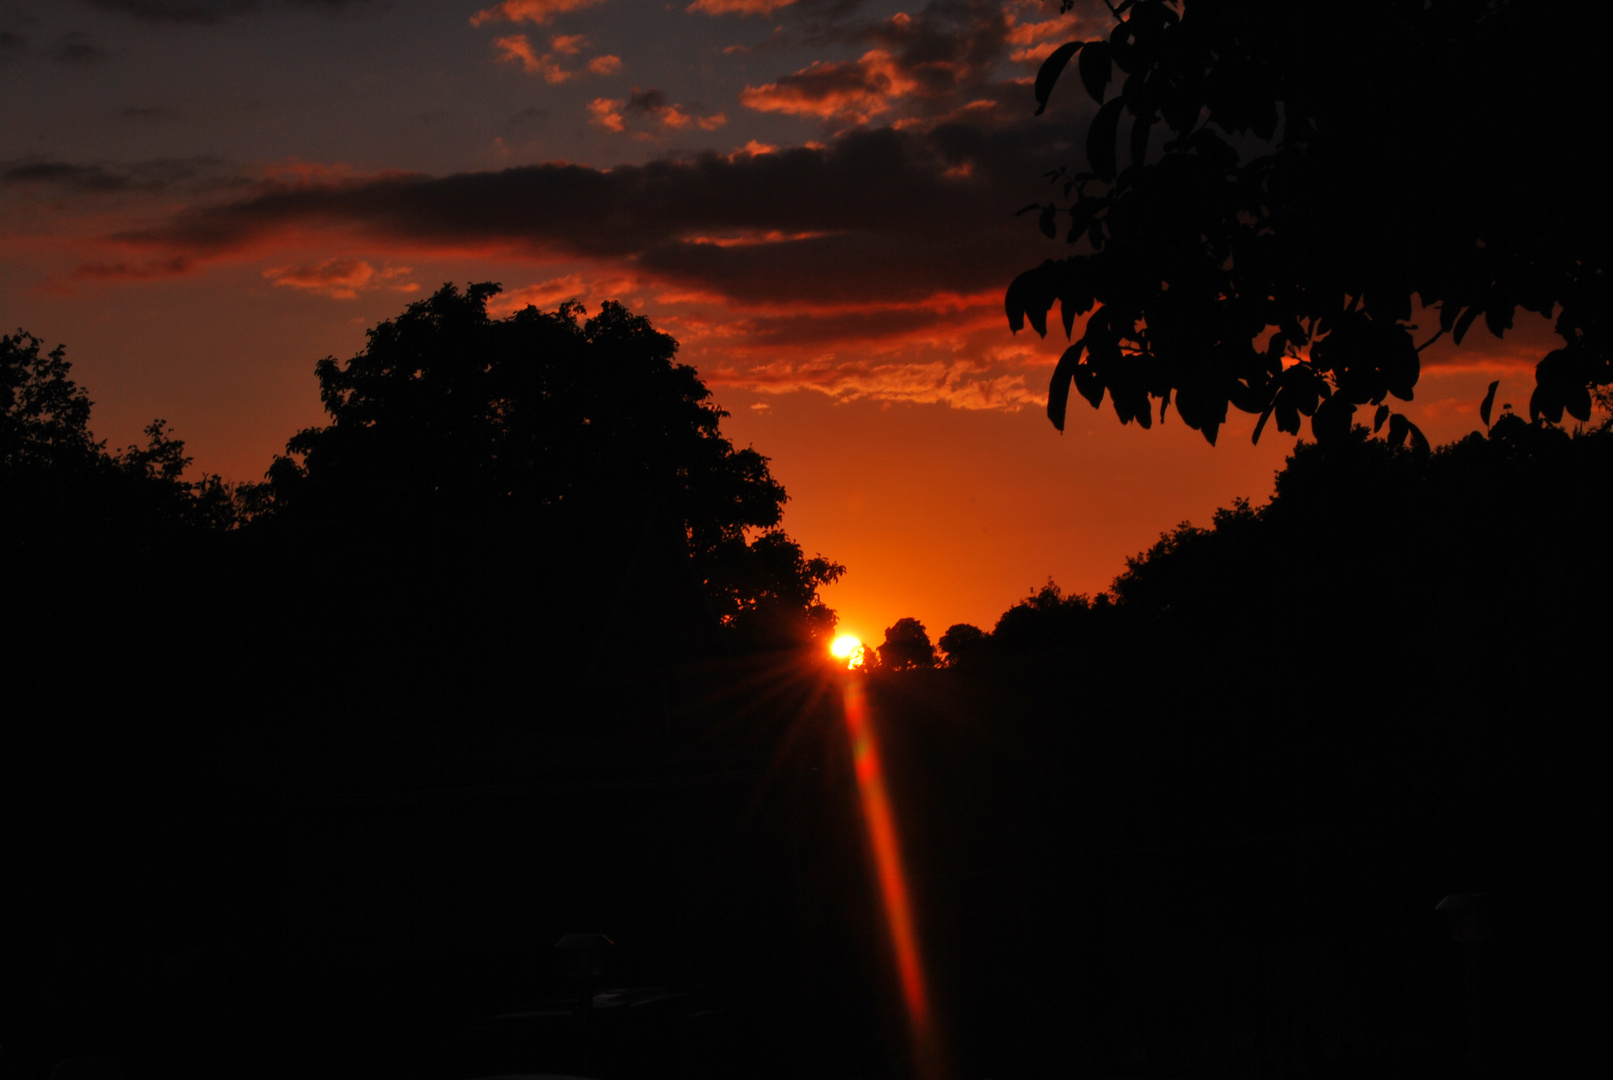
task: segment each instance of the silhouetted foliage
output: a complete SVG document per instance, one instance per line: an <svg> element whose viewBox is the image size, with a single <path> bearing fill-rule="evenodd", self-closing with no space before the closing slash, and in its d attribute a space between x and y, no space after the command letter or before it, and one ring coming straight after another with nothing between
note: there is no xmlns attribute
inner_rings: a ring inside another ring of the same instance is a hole
<svg viewBox="0 0 1613 1080"><path fill-rule="evenodd" d="M33 465L83 467L95 459L103 445L93 440L88 427L91 405L84 391L72 381L64 347L59 345L41 358L40 340L21 330L14 335L0 336L0 379L6 392L6 408L0 416L0 462L9 470Z"/></svg>
<svg viewBox="0 0 1613 1080"><path fill-rule="evenodd" d="M835 572L765 526L722 573L696 569L689 533L659 504L658 442L633 431L584 458L605 487L516 501L495 451L470 454L479 414L416 386L435 359L367 401L377 420L435 440L467 471L446 473L347 413L253 496L261 510L246 529L197 511L180 444L155 424L144 447L109 455L87 432L88 405L62 361L23 336L8 341L4 528L34 545L5 551L23 599L7 626L11 750L24 825L15 930L18 981L42 988L6 1059L30 1076L65 1058L112 1053L131 1077L387 1075L413 1079L583 1071L609 1076L904 1075L899 986L856 788L874 757L847 744L839 674L796 656L750 656L683 665L683 642L723 611L773 630L769 607L809 620L811 583ZM1606 744L1600 721L1608 632L1598 614L1613 431L1568 432L1513 415L1504 405L1488 431L1424 455L1353 433L1294 451L1267 506L1233 503L1206 528L1172 529L1096 599L1045 586L1008 609L991 635L961 623L942 636L947 668L929 671L928 632L906 619L886 632L893 675L868 648L866 692L935 1004L959 1075L1469 1075L1464 1038L1479 1028L1494 1075L1568 1075L1601 1029L1581 985L1584 931L1560 898L1591 895ZM581 1027L553 970L552 941L581 928L610 931L625 958L594 1028ZM1455 890L1492 892L1497 933L1477 956L1455 952L1433 904ZM85 511L15 502L17 477L71 481L26 489ZM1033 949L1003 948L1001 926L1049 927ZM565 341L587 329L563 313L527 315ZM700 481L678 476L664 506L694 505ZM648 445L645 469L616 468L621 444ZM78 545L40 546L44 524Z"/></svg>
<svg viewBox="0 0 1613 1080"><path fill-rule="evenodd" d="M1613 382L1607 312L1613 308L1608 267L1609 211L1589 129L1600 96L1600 36L1516 0L1335 0L1298 4L1279 1L1130 0L1115 7L1117 23L1108 39L1064 44L1047 59L1035 83L1042 107L1073 56L1086 92L1101 105L1086 134L1086 171L1052 174L1066 201L1035 208L1048 237L1060 230L1079 253L1021 274L1006 291L1007 320L1017 332L1027 319L1044 336L1048 310L1059 302L1067 336L1077 317L1088 316L1083 335L1064 353L1051 379L1047 414L1061 431L1071 385L1096 408L1107 392L1121 421L1148 425L1173 402L1182 420L1213 443L1230 406L1259 415L1255 439L1273 417L1280 432L1297 433L1305 415L1318 442L1347 436L1358 406L1375 406L1374 432L1390 421L1388 440L1427 449L1423 435L1386 400L1411 400L1420 371L1419 349L1448 331L1458 344L1479 318L1497 338L1512 327L1517 309L1555 317L1564 344L1538 362L1530 418L1590 417L1590 387ZM1413 298L1438 309L1439 330L1414 341ZM1116 156L1119 137L1129 142L1129 166Z"/></svg>
<svg viewBox="0 0 1613 1080"><path fill-rule="evenodd" d="M989 639L986 632L971 624L959 623L951 626L944 632L937 643L944 656L944 666L955 667L978 660L988 646Z"/></svg>
<svg viewBox="0 0 1613 1080"><path fill-rule="evenodd" d="M636 637L647 606L689 604L693 596L677 580L692 583L710 612L742 644L763 648L813 641L834 623L816 593L844 569L820 557L809 558L777 527L786 495L754 448L736 449L718 431L722 413L692 367L674 363L677 342L612 301L585 322L575 302L548 313L530 307L496 320L485 309L500 287L483 282L461 292L449 285L371 330L367 347L344 364L328 357L315 367L331 425L300 432L269 470L266 526L303 536L341 534L374 550L410 551L406 559L442 563L471 547L528 600L543 592L547 610L566 609L596 637Z"/></svg>
<svg viewBox="0 0 1613 1080"><path fill-rule="evenodd" d="M934 667L936 658L934 647L924 626L915 618L903 617L885 630L884 641L878 651L883 666L891 670L899 671Z"/></svg>
<svg viewBox="0 0 1613 1080"><path fill-rule="evenodd" d="M121 563L184 541L190 534L223 531L238 520L233 489L211 474L189 482L183 477L190 463L181 440L173 437L161 419L146 428L147 444L110 454L89 428L91 401L75 382L62 345L42 355L40 339L20 330L14 335L0 336L0 385L5 391L5 406L0 415L0 506L4 506L4 546L13 556L43 565L113 561Z"/></svg>
<svg viewBox="0 0 1613 1080"><path fill-rule="evenodd" d="M1544 618L1557 604L1569 603L1583 588L1582 576L1598 561L1599 497L1613 473L1613 433L1605 426L1574 436L1541 421L1531 423L1505 412L1486 435L1475 433L1424 456L1371 438L1363 427L1329 444L1301 444L1278 475L1271 503L1257 509L1242 500L1216 513L1211 529L1182 525L1128 564L1112 588L1119 606L1129 613L1202 627L1230 620L1274 635L1297 626L1346 635L1365 622L1399 623L1398 633L1420 635L1435 625L1463 625L1463 632L1492 618L1494 598L1481 584L1506 567L1534 582L1528 595L1507 597L1514 618L1529 610Z"/></svg>
<svg viewBox="0 0 1613 1080"><path fill-rule="evenodd" d="M1095 602L1085 594L1065 595L1051 579L1039 590L1034 590L1028 598L1014 605L1000 617L991 635L995 647L1008 654L1029 653L1071 642L1093 626L1095 608L1099 613L1109 606L1109 596L1101 594Z"/></svg>

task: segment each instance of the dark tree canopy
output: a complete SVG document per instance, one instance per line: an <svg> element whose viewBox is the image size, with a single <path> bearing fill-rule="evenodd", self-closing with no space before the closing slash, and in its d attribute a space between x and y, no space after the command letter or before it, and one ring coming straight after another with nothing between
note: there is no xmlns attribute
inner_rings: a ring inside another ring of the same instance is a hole
<svg viewBox="0 0 1613 1080"><path fill-rule="evenodd" d="M1046 332L1047 313L1056 301L1068 335L1077 316L1088 315L1085 332L1060 359L1049 388L1048 417L1062 431L1070 385L1097 408L1107 392L1120 420L1148 425L1173 402L1182 420L1214 442L1231 406L1260 416L1255 439L1272 418L1280 431L1297 434L1306 415L1318 440L1343 435L1364 405L1392 443L1427 447L1422 435L1387 399L1411 400L1418 380L1421 348L1448 331L1459 344L1479 319L1499 338L1521 310L1554 317L1564 344L1539 360L1530 417L1589 419L1592 388L1613 382L1609 335L1609 213L1594 135L1602 88L1602 40L1576 12L1507 0L1123 0L1109 39L1065 44L1048 57L1035 83L1042 107L1072 58L1085 90L1101 105L1086 134L1086 169L1052 176L1066 200L1037 208L1045 235L1063 233L1077 253L1019 275L1005 295L1009 326ZM1438 328L1414 321L1413 298L1437 311Z"/></svg>
<svg viewBox="0 0 1613 1080"><path fill-rule="evenodd" d="M943 653L945 666L954 667L968 663L982 655L989 645L989 638L986 632L971 624L960 623L949 626L939 639L938 646Z"/></svg>
<svg viewBox="0 0 1613 1080"><path fill-rule="evenodd" d="M892 670L908 670L935 666L935 651L925 627L917 619L905 617L899 619L885 631L884 641L878 650L882 667Z"/></svg>
<svg viewBox="0 0 1613 1080"><path fill-rule="evenodd" d="M0 337L0 504L4 518L4 546L20 557L51 562L134 557L186 534L225 530L237 521L232 489L215 476L205 475L193 481L184 478L191 461L164 421L156 420L145 429L148 443L113 453L89 429L92 402L73 379L63 346L42 354L42 341L22 330Z"/></svg>
<svg viewBox="0 0 1613 1080"><path fill-rule="evenodd" d="M1069 643L1092 625L1094 608L1101 612L1109 606L1109 597L1102 593L1095 602L1085 594L1067 595L1050 579L1040 590L1033 590L1027 598L1014 605L1000 617L992 633L992 641L997 647L1009 652L1031 652L1059 643Z"/></svg>
<svg viewBox="0 0 1613 1080"><path fill-rule="evenodd" d="M816 591L843 571L822 557L809 558L777 527L786 494L755 449L736 449L718 430L723 415L692 367L673 362L678 343L613 301L588 320L575 302L548 313L529 307L500 320L488 316L487 302L500 288L483 282L461 292L449 285L371 330L367 346L344 364L328 357L315 367L331 424L298 433L272 467L262 498L275 528L363 537L366 546L390 545L404 533L445 553L475 547L481 559L529 564L518 573L541 581L567 578L588 584L575 600L607 613L631 606L644 578L697 580L714 615L741 635L769 645L813 637L834 623Z"/></svg>

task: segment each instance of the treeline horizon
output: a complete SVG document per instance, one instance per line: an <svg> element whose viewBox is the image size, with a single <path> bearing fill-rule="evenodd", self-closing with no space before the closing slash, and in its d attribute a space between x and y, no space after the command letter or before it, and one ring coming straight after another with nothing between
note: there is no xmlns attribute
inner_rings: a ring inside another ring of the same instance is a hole
<svg viewBox="0 0 1613 1080"><path fill-rule="evenodd" d="M664 334L620 307L485 317L486 286L444 290L375 328L363 353L317 369L332 423L301 433L250 498L213 477L185 481L183 445L157 425L146 448L110 452L88 432L88 403L61 354L24 335L5 338L4 549L13 585L6 637L27 902L10 921L38 992L18 1059L38 1063L114 1049L132 1076L216 1075L220 1056L254 1048L240 1075L349 1075L366 1068L429 1080L567 1063L565 1058L503 1058L474 1073L470 1024L545 988L557 936L599 929L629 944L629 979L720 989L745 1035L686 1074L738 1076L806 1060L825 1075L903 1075L898 997L867 869L820 588L843 571L777 530L784 494L759 453L727 444L707 392ZM1047 586L1009 607L989 632L956 624L941 635L945 666L916 620L899 620L866 676L937 1003L963 1075L1469 1074L1471 1020L1497 1073L1560 1071L1596 1029L1576 988L1578 923L1560 911L1586 892L1605 757L1605 502L1613 477L1613 428L1573 431L1504 413L1485 431L1428 451L1354 432L1294 450L1266 506L1235 502L1206 526L1173 528L1094 598ZM1433 909L1450 892L1494 896L1495 943L1464 958Z"/></svg>
<svg viewBox="0 0 1613 1080"><path fill-rule="evenodd" d="M1260 507L1241 497L1214 512L1209 528L1183 521L1126 562L1108 590L1066 594L1052 578L1004 611L989 631L967 623L952 623L932 644L927 627L907 616L886 629L883 644L868 643L868 671L900 671L991 663L1073 647L1138 619L1202 619L1216 609L1241 620L1264 606L1272 618L1299 617L1309 602L1297 581L1284 598L1270 581L1285 548L1304 550L1314 587L1338 592L1343 582L1381 594L1380 600L1402 608L1417 601L1434 602L1442 590L1464 605L1473 594L1462 573L1505 581L1525 563L1538 570L1556 544L1569 541L1572 566L1592 557L1588 533L1578 538L1559 520L1562 504L1582 501L1604 481L1611 419L1570 431L1541 421L1529 422L1506 410L1493 425L1431 450L1394 446L1357 425L1345 441L1321 445L1301 440L1277 474L1273 495ZM1556 583L1558 601L1571 603L1575 585L1567 576ZM1394 519L1394 535L1373 541L1374 518L1379 529ZM1508 568L1491 560L1515 558L1521 566ZM1507 601L1533 607L1537 596ZM1451 560L1436 569L1442 547Z"/></svg>
<svg viewBox="0 0 1613 1080"><path fill-rule="evenodd" d="M353 490L334 496L309 481L307 461L343 438L341 408L367 374L354 369L365 353L342 367L329 357L316 367L333 425L296 433L260 482L231 481L204 471L193 480L184 442L161 418L146 426L146 443L111 451L90 432L88 392L73 382L64 344L41 357L41 341L21 329L4 339L11 403L6 420L7 501L13 505L8 542L19 554L108 554L107 537L115 534L137 552L192 545L231 532L308 534L309 503L323 502L321 528L355 529L366 513L372 518L363 530L441 528L441 508L432 522L400 517L383 494L340 506ZM1188 582L1181 568L1249 560L1258 536L1306 527L1294 515L1312 514L1328 483L1462 488L1469 498L1481 498L1485 470L1505 472L1514 486L1531 467L1550 471L1586 456L1613 420L1569 433L1541 418L1529 423L1506 411L1491 428L1485 408L1486 429L1434 449L1390 445L1356 425L1348 448L1299 441L1279 473L1272 498L1258 509L1242 498L1216 511L1209 529L1183 522L1132 557L1107 591L1066 595L1053 579L1007 608L990 630L954 622L932 644L928 628L905 616L886 629L884 643L865 642L865 672L974 664L1058 648L1147 610L1153 617L1184 606L1164 594L1178 588L1202 604L1205 585ZM821 555L809 560L778 526L778 509L787 498L757 451L727 448L716 455L736 460L729 484L756 490L726 497L751 500L750 521L713 523L730 555L746 549L743 530L760 532L762 543L749 545L755 567L740 568L737 581L704 581L706 616L723 627L725 651L826 644L837 616L816 594L846 571ZM470 508L463 499L449 513L484 515L466 529L490 536L510 527L509 514ZM474 286L462 297L448 285L428 305L450 297L482 312L498 286ZM518 317L575 322L583 308L570 301L551 315L529 308ZM698 405L700 425L722 446L716 407ZM710 396L691 369L679 368L691 402ZM404 452L405 433L396 432L384 449L365 448L371 456ZM608 304L606 310L651 335L649 322ZM646 532L655 531L667 509L651 505ZM790 611L798 625L761 628L764 611L777 625ZM1414 519L1425 533L1433 525L1426 511ZM616 527L630 531L636 524L617 514ZM82 543L91 528L103 532L90 546ZM390 319L369 334L396 332ZM670 357L677 343L659 345Z"/></svg>

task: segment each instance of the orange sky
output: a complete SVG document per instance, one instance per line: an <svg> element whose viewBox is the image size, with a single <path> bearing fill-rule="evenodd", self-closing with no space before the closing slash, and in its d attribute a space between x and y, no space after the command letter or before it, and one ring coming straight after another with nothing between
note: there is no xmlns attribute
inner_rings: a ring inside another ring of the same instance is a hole
<svg viewBox="0 0 1613 1080"><path fill-rule="evenodd" d="M1036 119L1027 80L1052 44L1108 22L1100 5L974 0L948 5L729 0L665 7L610 0L342 2L318 6L219 2L203 20L182 3L55 5L19 0L0 13L8 126L0 143L0 322L63 344L94 401L96 432L123 446L153 417L165 417L207 471L254 480L296 429L321 422L312 363L362 347L364 330L443 282L503 281L507 304L619 299L674 335L730 413L726 434L767 454L791 497L784 524L805 548L845 563L849 574L826 595L848 631L875 641L898 616L917 616L936 638L953 621L989 627L1005 608L1051 577L1069 591L1099 591L1163 530L1242 496L1262 500L1292 441L1271 430L1251 447L1252 417L1235 417L1213 449L1173 418L1145 433L1076 401L1063 437L1041 415L1048 374L1065 341L1008 334L1000 297L1012 274L1065 251L1011 211L1047 195L1039 172L1071 161L1091 105L1071 92ZM1436 443L1468 432L1489 379L1503 378L1502 400L1524 403L1546 335L1536 323L1499 343L1476 331L1459 354L1443 343L1428 352L1411 416Z"/></svg>

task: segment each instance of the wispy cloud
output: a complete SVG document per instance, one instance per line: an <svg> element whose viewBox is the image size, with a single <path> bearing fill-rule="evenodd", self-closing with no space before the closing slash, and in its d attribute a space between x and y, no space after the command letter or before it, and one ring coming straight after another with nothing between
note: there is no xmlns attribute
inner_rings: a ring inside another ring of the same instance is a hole
<svg viewBox="0 0 1613 1080"><path fill-rule="evenodd" d="M170 258L135 263L119 261L115 262L98 261L81 264L67 275L73 280L144 280L188 274L195 269L196 261L187 255L176 255Z"/></svg>
<svg viewBox="0 0 1613 1080"><path fill-rule="evenodd" d="M526 33L497 37L493 42L498 61L518 64L527 73L541 76L550 84L563 83L581 74L609 75L618 70L622 64L620 58L613 55L596 56L579 70L566 69L558 57L576 55L587 41L583 35L558 36L551 40L551 52L538 54Z"/></svg>
<svg viewBox="0 0 1613 1080"><path fill-rule="evenodd" d="M871 50L855 61L832 62L820 61L774 82L744 89L740 95L740 103L753 110L844 121L861 124L891 109L894 100L912 92L917 84L905 75L890 53L880 50Z"/></svg>
<svg viewBox="0 0 1613 1080"><path fill-rule="evenodd" d="M655 133L676 132L694 128L704 131L713 131L728 122L724 113L698 115L698 107L671 103L659 88L642 89L635 87L627 99L597 98L588 107L591 123L613 133L630 133L641 138L649 138Z"/></svg>
<svg viewBox="0 0 1613 1080"><path fill-rule="evenodd" d="M504 0L490 7L476 12L470 19L471 26L479 27L490 22L529 22L540 25L546 24L557 15L597 5L605 0Z"/></svg>
<svg viewBox="0 0 1613 1080"><path fill-rule="evenodd" d="M693 13L698 12L714 16L728 14L751 15L764 15L792 5L797 0L696 0L684 9L688 12Z"/></svg>
<svg viewBox="0 0 1613 1080"><path fill-rule="evenodd" d="M406 293L418 291L419 284L406 280L413 271L407 267L378 268L365 260L353 258L331 258L316 263L265 269L262 276L277 286L287 287L340 300L354 299L361 292L383 289Z"/></svg>

